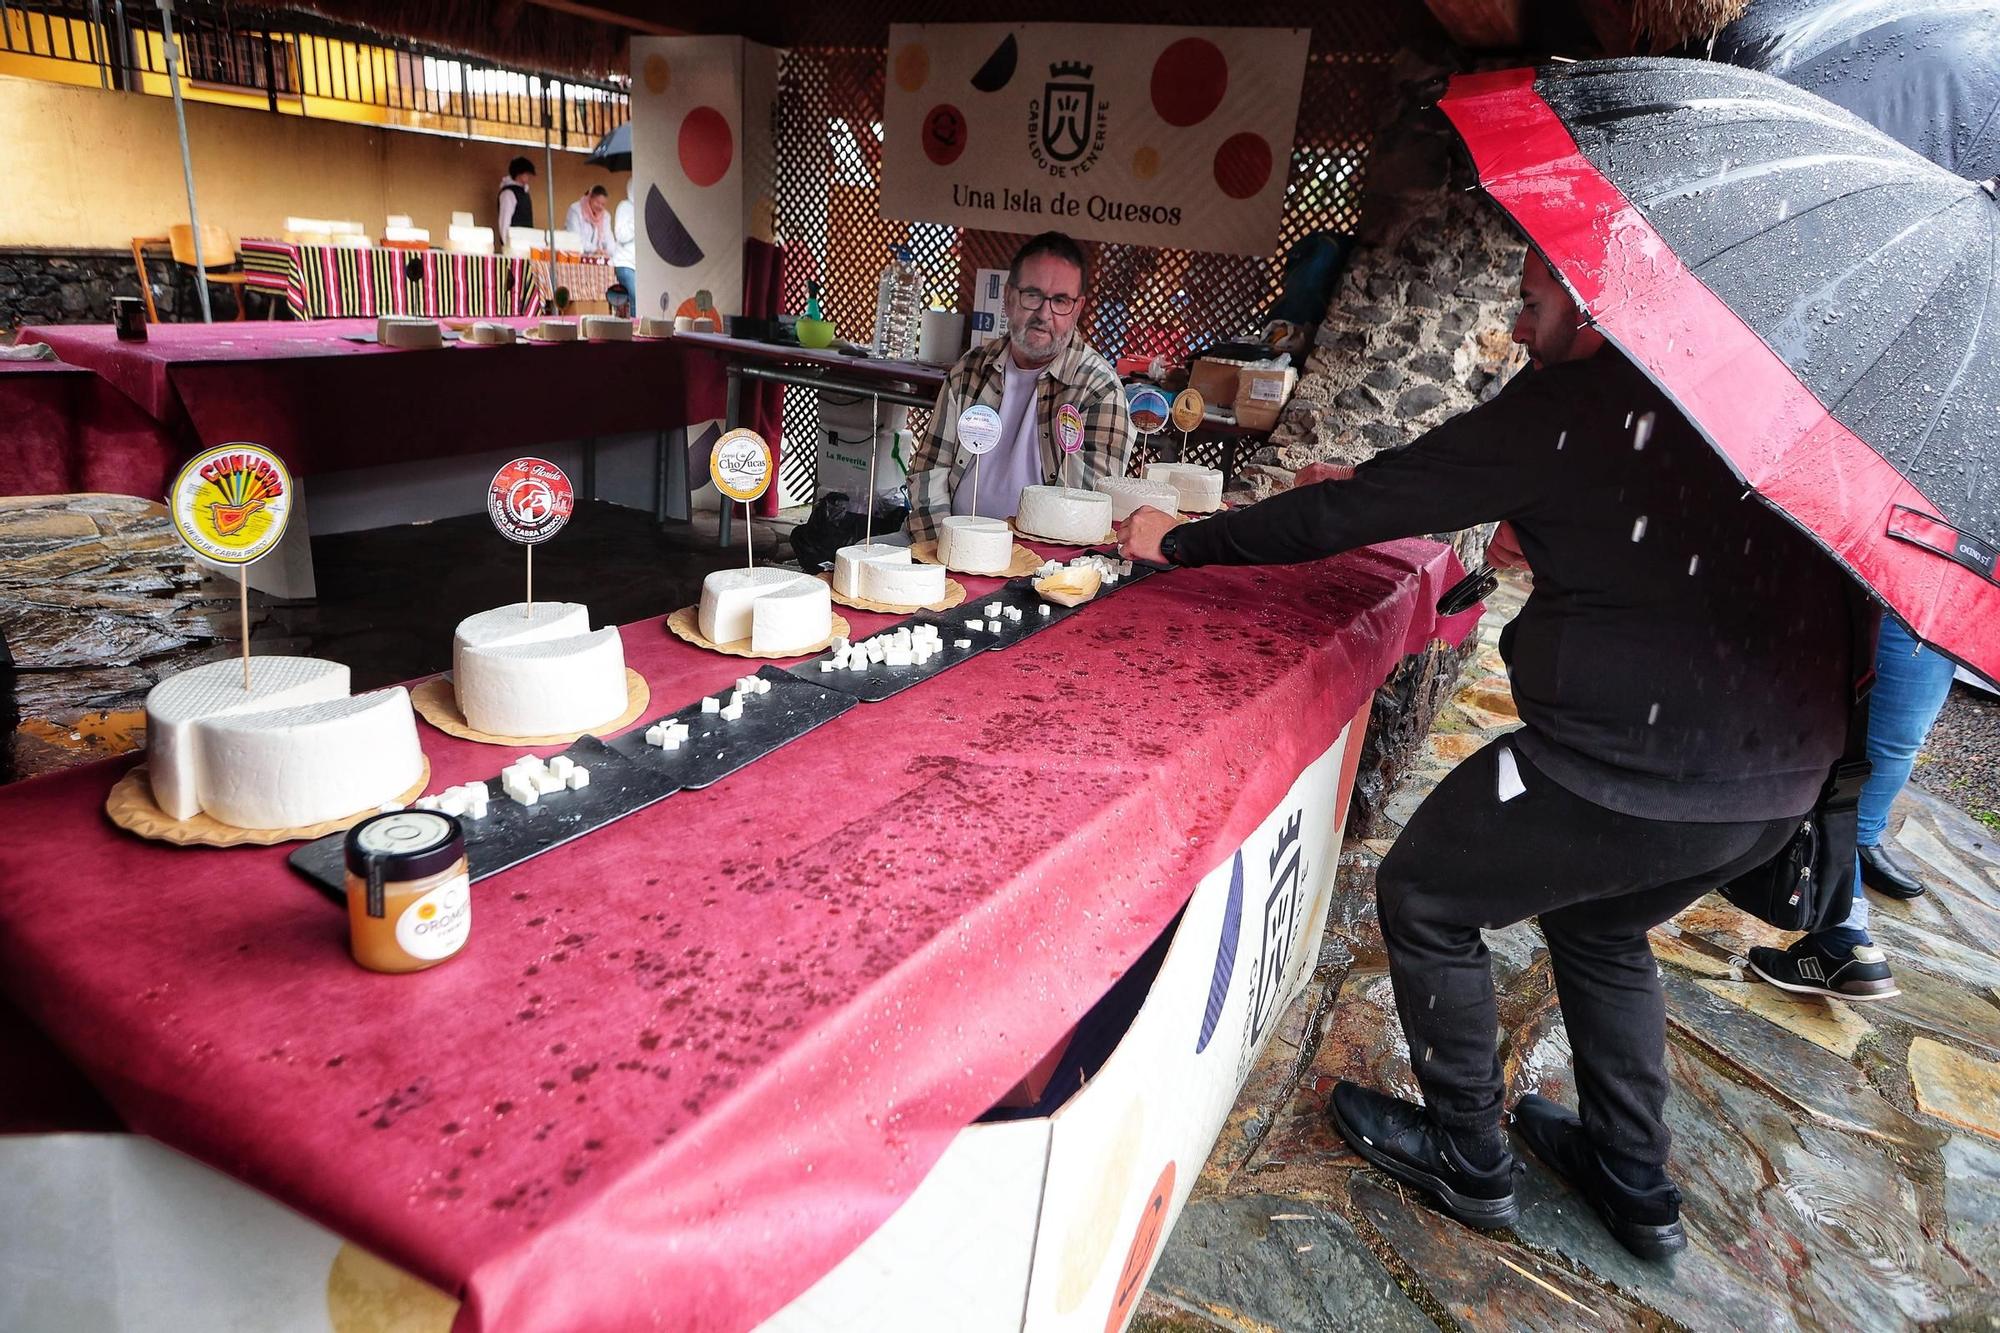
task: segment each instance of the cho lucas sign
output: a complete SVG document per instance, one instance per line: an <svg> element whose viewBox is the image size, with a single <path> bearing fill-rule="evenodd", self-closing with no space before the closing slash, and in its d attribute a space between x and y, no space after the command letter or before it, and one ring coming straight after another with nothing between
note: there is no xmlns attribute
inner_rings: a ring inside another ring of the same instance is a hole
<svg viewBox="0 0 2000 1333"><path fill-rule="evenodd" d="M1022 234L1054 229L1094 240L1265 256L1276 248L1309 37L1305 29L1229 29L1080 24L899 25L891 25L883 149L882 212L889 217Z"/></svg>

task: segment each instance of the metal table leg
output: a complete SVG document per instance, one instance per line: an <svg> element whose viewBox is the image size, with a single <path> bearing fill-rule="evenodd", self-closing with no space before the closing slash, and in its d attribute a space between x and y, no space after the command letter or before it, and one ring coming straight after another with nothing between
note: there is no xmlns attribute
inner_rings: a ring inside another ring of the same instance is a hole
<svg viewBox="0 0 2000 1333"><path fill-rule="evenodd" d="M738 427L741 423L742 377L739 365L731 364L727 371L726 404L724 427L725 433ZM720 504L718 534L718 546L725 547L731 545L733 526L732 506L725 496Z"/></svg>

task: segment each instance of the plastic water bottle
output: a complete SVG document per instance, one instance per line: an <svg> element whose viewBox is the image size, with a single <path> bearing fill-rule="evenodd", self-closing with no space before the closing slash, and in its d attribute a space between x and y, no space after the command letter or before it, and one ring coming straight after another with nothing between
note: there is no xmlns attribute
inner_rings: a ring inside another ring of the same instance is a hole
<svg viewBox="0 0 2000 1333"><path fill-rule="evenodd" d="M913 360L916 356L923 300L923 279L908 246L899 245L892 248L892 254L879 279L873 346L874 355L888 359Z"/></svg>

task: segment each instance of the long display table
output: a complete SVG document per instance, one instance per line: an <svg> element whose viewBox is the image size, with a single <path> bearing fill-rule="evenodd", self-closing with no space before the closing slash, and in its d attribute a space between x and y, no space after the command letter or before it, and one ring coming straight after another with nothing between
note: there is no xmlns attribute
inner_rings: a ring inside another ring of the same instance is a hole
<svg viewBox="0 0 2000 1333"><path fill-rule="evenodd" d="M274 239L245 239L238 247L248 287L283 299L297 320L368 317L388 314L445 317L532 316L542 309L547 299L540 268L526 259L385 247L353 247L301 244Z"/></svg>
<svg viewBox="0 0 2000 1333"><path fill-rule="evenodd" d="M1094 1328L1123 1322L1164 1229L1185 1199L1256 1043L1305 969L1325 910L1352 761L1340 753L1347 726L1401 656L1472 621L1438 622L1434 601L1461 571L1446 548L1411 540L1290 569L1178 571L1141 581L1010 649L986 653L888 701L859 706L710 788L684 792L476 885L472 943L448 964L417 976L379 977L347 961L345 915L285 867L288 848L196 850L146 843L113 830L101 802L127 763L110 762L0 790L0 899L0 984L138 1132L194 1155L460 1299L458 1329L811 1327L895 1297L876 1278L888 1219L931 1218L953 1146L1187 912L1199 956L1176 947L1160 976L1215 972L1205 1019L1199 997L1145 1022L1163 1074L1205 1050L1227 1080L1198 1099L1160 1085L1151 1117L1124 1104L1065 1112L1107 1118L1124 1175L1019 1126L997 1126L1082 1207L1023 1204L1021 1231L990 1220L998 1250L960 1244L977 1272L995 1272L1003 1248L1045 1305ZM727 687L748 664L683 645L654 620L624 627L627 662L649 680L655 716ZM494 775L514 754L422 730L434 788ZM959 1327L1041 1325L1017 1288L1010 1304L979 1300ZM1070 1244L1032 1245L1037 1216L1079 1218ZM846 612L862 635L892 618Z"/></svg>

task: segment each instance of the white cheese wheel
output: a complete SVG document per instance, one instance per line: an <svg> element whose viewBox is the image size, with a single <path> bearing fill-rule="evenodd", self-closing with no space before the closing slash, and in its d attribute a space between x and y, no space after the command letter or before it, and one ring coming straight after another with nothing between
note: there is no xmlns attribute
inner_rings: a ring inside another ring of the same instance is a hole
<svg viewBox="0 0 2000 1333"><path fill-rule="evenodd" d="M611 341L630 341L633 335L633 324L631 320L608 315L587 315L582 318L582 331L585 339L592 342Z"/></svg>
<svg viewBox="0 0 2000 1333"><path fill-rule="evenodd" d="M206 718L194 727L200 777L198 797L203 811L227 825L256 829L308 825L374 809L412 787L422 774L422 759L408 693L400 686L369 694L267 711Z"/></svg>
<svg viewBox="0 0 2000 1333"><path fill-rule="evenodd" d="M1145 466L1144 476L1147 481L1163 481L1173 486L1180 498L1179 508L1184 512L1207 512L1220 508L1223 486L1223 475L1219 470L1199 465L1182 463L1156 463Z"/></svg>
<svg viewBox="0 0 2000 1333"><path fill-rule="evenodd" d="M879 543L846 545L836 551L833 575L833 586L842 596L850 599L866 597L862 589L862 566L873 563L907 566L911 564L911 555L908 547Z"/></svg>
<svg viewBox="0 0 2000 1333"><path fill-rule="evenodd" d="M193 727L204 719L347 698L350 690L350 674L347 666L322 659L292 656L260 656L250 658L251 687L244 689L242 663L237 658L209 663L164 679L149 692L145 703L149 778L155 802L169 818L186 819L200 812L201 762Z"/></svg>
<svg viewBox="0 0 2000 1333"><path fill-rule="evenodd" d="M456 682L457 699L468 724L479 730L499 736L531 736L587 731L623 714L627 701L622 640L616 627L607 627L592 633L466 648L460 656Z"/></svg>
<svg viewBox="0 0 2000 1333"><path fill-rule="evenodd" d="M1016 524L1023 532L1064 544L1091 545L1110 536L1112 523L1112 503L1109 494L1056 486L1028 486L1022 491Z"/></svg>
<svg viewBox="0 0 2000 1333"><path fill-rule="evenodd" d="M818 579L796 574L792 580L755 599L751 607L751 652L768 656L787 656L802 652L826 641L832 633L831 600L828 587Z"/></svg>
<svg viewBox="0 0 2000 1333"><path fill-rule="evenodd" d="M770 567L723 569L710 574L704 580L698 615L700 633L714 643L727 644L751 637L753 626L753 606L761 599L796 584L809 584L819 589L826 609L816 637L825 639L831 630L831 603L824 583L796 571ZM796 594L810 600L810 592Z"/></svg>
<svg viewBox="0 0 2000 1333"><path fill-rule="evenodd" d="M579 330L576 322L567 320L545 319L540 321L537 326L537 336L546 341L574 342L578 340Z"/></svg>
<svg viewBox="0 0 2000 1333"><path fill-rule="evenodd" d="M380 345L401 348L440 348L444 344L442 326L437 320L399 316L382 316L378 318L377 338Z"/></svg>
<svg viewBox="0 0 2000 1333"><path fill-rule="evenodd" d="M1113 520L1122 521L1139 507L1151 507L1172 515L1179 510L1179 493L1171 484L1163 480L1106 477L1096 482L1095 488L1111 498Z"/></svg>
<svg viewBox="0 0 2000 1333"><path fill-rule="evenodd" d="M463 655L467 648L491 648L514 644L584 635L590 631L588 608L582 604L553 601L532 603L512 603L473 615L460 622L455 631L453 647L453 670L455 681L463 669ZM506 734L542 734L531 732Z"/></svg>
<svg viewBox="0 0 2000 1333"><path fill-rule="evenodd" d="M947 569L976 574L996 574L1004 572L1012 562L1013 532L1004 520L974 515L955 515L943 518L938 529L937 557Z"/></svg>
<svg viewBox="0 0 2000 1333"><path fill-rule="evenodd" d="M860 568L861 599L896 606L930 606L945 597L946 571L944 566L912 563L870 562Z"/></svg>

